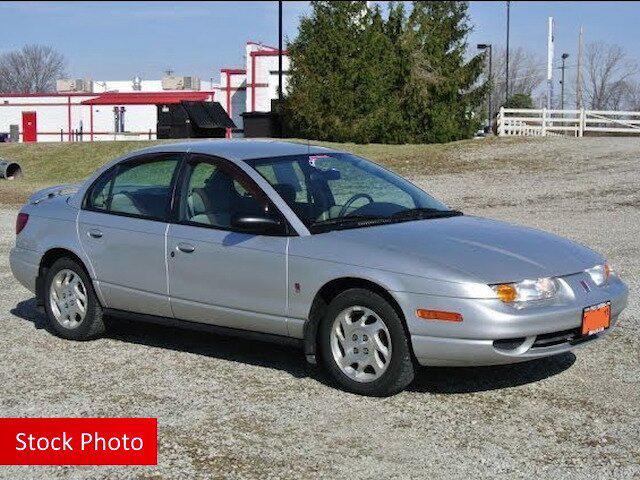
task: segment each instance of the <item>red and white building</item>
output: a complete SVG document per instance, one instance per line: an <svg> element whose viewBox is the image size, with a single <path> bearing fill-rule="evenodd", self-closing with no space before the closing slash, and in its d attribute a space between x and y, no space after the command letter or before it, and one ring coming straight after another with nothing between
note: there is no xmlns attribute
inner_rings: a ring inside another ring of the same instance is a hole
<svg viewBox="0 0 640 480"><path fill-rule="evenodd" d="M228 130L227 135L241 136L243 128L242 112L270 112L271 101L278 97L278 49L253 42L247 42L244 68L234 67L221 69L219 84L196 81L197 89L164 89L162 80L149 80L90 82L90 91L25 94L18 93L0 94L0 133L9 133L17 127L19 142L94 141L103 140L143 140L156 138L157 117L158 105L178 103L184 100L193 101L218 101L239 129L234 133ZM289 57L283 51L283 91L286 91Z"/></svg>
<svg viewBox="0 0 640 480"><path fill-rule="evenodd" d="M245 68L222 68L220 74L220 82L218 88L219 93L216 97L216 101L220 102L239 129L243 128L242 112L271 112L271 101L278 98L278 77L279 49L254 42L247 42L245 58L246 62ZM287 52L283 51L283 91L286 92L288 73L290 62Z"/></svg>

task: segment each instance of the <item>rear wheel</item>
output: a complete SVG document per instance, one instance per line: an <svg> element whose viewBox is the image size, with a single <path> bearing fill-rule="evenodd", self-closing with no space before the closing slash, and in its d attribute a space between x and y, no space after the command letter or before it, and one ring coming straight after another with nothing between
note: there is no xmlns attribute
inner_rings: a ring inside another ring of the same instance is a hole
<svg viewBox="0 0 640 480"><path fill-rule="evenodd" d="M350 289L338 295L330 304L320 326L320 344L323 361L333 378L345 389L354 393L375 396L386 396L396 394L410 384L414 377L414 366L402 321L392 306L381 296L371 291L363 289Z"/></svg>
<svg viewBox="0 0 640 480"><path fill-rule="evenodd" d="M62 338L74 340L87 340L97 337L105 331L102 315L102 309L97 299L91 282L81 265L69 258L65 257L57 260L47 272L45 279L44 300L48 323L52 331Z"/></svg>

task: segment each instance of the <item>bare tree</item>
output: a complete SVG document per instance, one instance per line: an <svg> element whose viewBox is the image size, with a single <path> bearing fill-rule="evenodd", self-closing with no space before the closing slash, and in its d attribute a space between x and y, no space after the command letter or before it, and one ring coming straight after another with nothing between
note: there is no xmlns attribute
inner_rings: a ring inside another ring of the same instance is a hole
<svg viewBox="0 0 640 480"><path fill-rule="evenodd" d="M521 93L532 96L536 90L543 82L545 73L544 61L534 54L521 47L510 49L509 62L509 79L510 83L509 90L510 95ZM506 99L506 49L499 49L494 56L492 72L492 104L496 107L503 105Z"/></svg>
<svg viewBox="0 0 640 480"><path fill-rule="evenodd" d="M27 93L46 92L55 90L55 81L64 75L66 62L64 56L49 46L39 45L25 45L21 49L0 55L0 92L8 92Z"/></svg>
<svg viewBox="0 0 640 480"><path fill-rule="evenodd" d="M626 83L626 88L625 88L623 104L622 108L625 110L636 111L640 111L640 82L636 81L630 81Z"/></svg>
<svg viewBox="0 0 640 480"><path fill-rule="evenodd" d="M601 43L589 43L586 49L585 67L586 71L584 92L586 97L586 104L593 110L615 110L619 109L624 98L628 83L638 72L638 68L635 62L631 61L623 48L617 45L612 45Z"/></svg>

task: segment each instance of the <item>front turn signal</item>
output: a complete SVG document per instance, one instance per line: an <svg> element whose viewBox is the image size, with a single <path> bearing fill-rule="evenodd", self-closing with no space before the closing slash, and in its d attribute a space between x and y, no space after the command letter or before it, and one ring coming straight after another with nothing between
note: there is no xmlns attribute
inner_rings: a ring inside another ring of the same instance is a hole
<svg viewBox="0 0 640 480"><path fill-rule="evenodd" d="M502 284L494 287L494 291L500 300L506 303L510 303L514 301L517 297L518 293L514 285L510 284Z"/></svg>
<svg viewBox="0 0 640 480"><path fill-rule="evenodd" d="M462 322L463 318L461 314L454 312L443 311L423 309L416 309L416 316L422 319L429 320L437 320L453 322Z"/></svg>

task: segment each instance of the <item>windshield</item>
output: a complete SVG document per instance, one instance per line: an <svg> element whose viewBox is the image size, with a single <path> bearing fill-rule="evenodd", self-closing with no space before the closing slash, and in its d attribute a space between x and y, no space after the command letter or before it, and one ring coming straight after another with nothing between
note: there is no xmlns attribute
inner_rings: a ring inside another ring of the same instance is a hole
<svg viewBox="0 0 640 480"><path fill-rule="evenodd" d="M355 228L377 224L458 215L462 213L450 209L406 180L371 162L353 155L339 153L286 156L246 161L266 179L312 232L319 232L342 228Z"/></svg>

